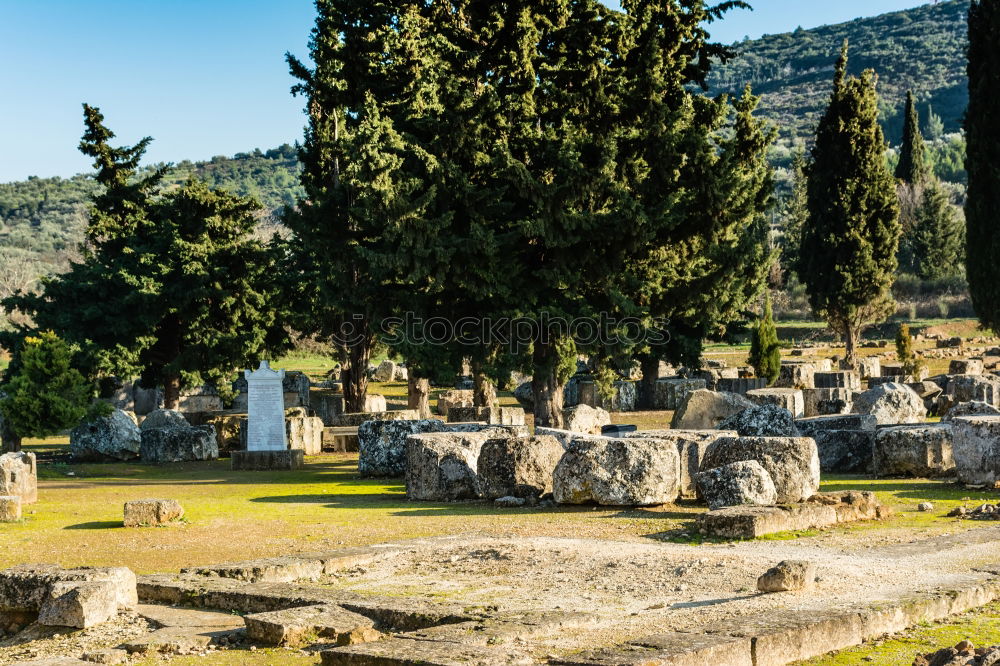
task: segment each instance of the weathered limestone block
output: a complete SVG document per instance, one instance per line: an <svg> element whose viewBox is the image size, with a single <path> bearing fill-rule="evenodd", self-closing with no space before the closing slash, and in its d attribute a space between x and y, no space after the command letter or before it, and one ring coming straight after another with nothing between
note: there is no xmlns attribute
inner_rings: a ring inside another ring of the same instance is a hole
<svg viewBox="0 0 1000 666"><path fill-rule="evenodd" d="M372 377L375 382L386 383L394 381L397 364L391 360L387 359L382 361L375 372Z"/></svg>
<svg viewBox="0 0 1000 666"><path fill-rule="evenodd" d="M804 412L804 417L810 417L841 414L850 412L855 392L848 389L825 389L815 388L803 390Z"/></svg>
<svg viewBox="0 0 1000 666"><path fill-rule="evenodd" d="M119 608L117 590L113 583L106 581L55 582L50 588L48 596L39 609L38 623L47 626L62 626L83 629L104 623L116 616Z"/></svg>
<svg viewBox="0 0 1000 666"><path fill-rule="evenodd" d="M758 580L757 585L758 591L765 593L775 593L804 590L814 586L816 575L816 567L814 563L807 561L800 561L788 560L780 563L763 574Z"/></svg>
<svg viewBox="0 0 1000 666"><path fill-rule="evenodd" d="M779 372L779 376L775 383L775 387L799 389L808 389L815 388L814 377L817 370L815 365L811 363L797 362L786 362L781 363Z"/></svg>
<svg viewBox="0 0 1000 666"><path fill-rule="evenodd" d="M21 497L14 495L10 496L0 495L0 523L7 523L20 521L22 517L22 502Z"/></svg>
<svg viewBox="0 0 1000 666"><path fill-rule="evenodd" d="M799 434L792 415L788 410L774 404L769 403L747 409L725 420L718 427L722 429L735 431L741 436L776 437L797 437Z"/></svg>
<svg viewBox="0 0 1000 666"><path fill-rule="evenodd" d="M484 499L493 500L503 497L513 497L535 500L552 492L553 474L564 452L563 446L552 436L537 436L529 438L508 436L489 438L481 449L477 465L480 493Z"/></svg>
<svg viewBox="0 0 1000 666"><path fill-rule="evenodd" d="M861 357L856 360L857 370L863 379L867 379L881 376L881 359L877 356L871 356L869 357Z"/></svg>
<svg viewBox="0 0 1000 666"><path fill-rule="evenodd" d="M167 524L182 519L184 515L184 510L178 501L169 499L146 499L126 502L124 506L124 527L149 527Z"/></svg>
<svg viewBox="0 0 1000 666"><path fill-rule="evenodd" d="M190 423L184 415L179 411L163 409L158 409L147 415L142 421L140 425L140 430L144 431L152 429L169 428L185 428L190 427Z"/></svg>
<svg viewBox="0 0 1000 666"><path fill-rule="evenodd" d="M452 501L478 498L480 494L477 470L480 451L490 434L484 433L460 433L439 432L426 434L413 434L406 439L406 464L405 475L407 495L410 500L427 501Z"/></svg>
<svg viewBox="0 0 1000 666"><path fill-rule="evenodd" d="M1000 378L992 375L960 375L949 377L946 392L956 403L976 401L983 402L995 407L1000 407Z"/></svg>
<svg viewBox="0 0 1000 666"><path fill-rule="evenodd" d="M133 416L120 410L116 410L112 414L78 426L71 431L70 440L70 453L75 460L87 462L122 461L134 460L139 457L141 445L141 432Z"/></svg>
<svg viewBox="0 0 1000 666"><path fill-rule="evenodd" d="M871 473L873 461L875 430L817 430L810 435L816 440L820 461L821 471L825 473L852 474L860 474Z"/></svg>
<svg viewBox="0 0 1000 666"><path fill-rule="evenodd" d="M882 379L896 383L917 382L925 380L929 375L929 370L925 367L919 368L915 375L908 372L901 363L882 364ZM875 382L870 382L870 386L874 386Z"/></svg>
<svg viewBox="0 0 1000 666"><path fill-rule="evenodd" d="M310 393L310 405L317 417L322 420L325 427L332 427L337 425L339 416L344 412L344 397L342 393L327 389L312 389Z"/></svg>
<svg viewBox="0 0 1000 666"><path fill-rule="evenodd" d="M721 378L716 383L716 390L723 392L734 393L746 396L754 402L749 393L767 389L767 380L763 378L752 378L744 377L742 378Z"/></svg>
<svg viewBox="0 0 1000 666"><path fill-rule="evenodd" d="M64 569L54 565L21 565L0 571L0 611L29 612L38 612L49 597L54 584L60 582L84 582L97 581L110 583L115 591L117 602L120 608L133 608L138 602L135 575L130 569L123 567Z"/></svg>
<svg viewBox="0 0 1000 666"><path fill-rule="evenodd" d="M437 402L437 412L443 417L447 418L449 411L452 407L463 407L470 408L474 407L474 391L470 390L458 390L457 389L442 392L438 395Z"/></svg>
<svg viewBox="0 0 1000 666"><path fill-rule="evenodd" d="M12 452L0 455L0 495L19 497L22 505L35 503L37 499L37 467L35 454L30 452Z"/></svg>
<svg viewBox="0 0 1000 666"><path fill-rule="evenodd" d="M875 416L864 414L847 414L843 415L827 415L796 420L796 426L804 436L814 436L818 431L829 430L875 430L878 424Z"/></svg>
<svg viewBox="0 0 1000 666"><path fill-rule="evenodd" d="M693 391L706 389L707 385L704 379L670 378L657 380L655 388L653 408L658 410L675 411L679 405L684 403L688 394Z"/></svg>
<svg viewBox="0 0 1000 666"><path fill-rule="evenodd" d="M302 469L304 465L304 451L300 449L293 450L257 451L233 451L231 459L231 471L268 471L277 470L288 471Z"/></svg>
<svg viewBox="0 0 1000 666"><path fill-rule="evenodd" d="M844 371L840 372L819 372L815 373L814 378L815 388L820 389L845 389L853 391L861 390L861 376L857 372L849 371Z"/></svg>
<svg viewBox="0 0 1000 666"><path fill-rule="evenodd" d="M610 414L602 408L582 404L563 410L564 429L574 432L596 435L601 434L603 427L611 423Z"/></svg>
<svg viewBox="0 0 1000 666"><path fill-rule="evenodd" d="M555 469L553 481L554 496L556 501L563 504L584 504L592 502L608 506L653 506L673 503L680 494L680 459L676 441L656 439L619 439L595 437L579 437L572 441Z"/></svg>
<svg viewBox="0 0 1000 666"><path fill-rule="evenodd" d="M761 464L770 474L778 494L777 502L782 504L803 501L818 492L820 478L820 466L816 442L810 438L776 437L740 437L736 438L721 438L709 446L702 462L702 470L708 470L735 462L754 460Z"/></svg>
<svg viewBox="0 0 1000 666"><path fill-rule="evenodd" d="M744 397L736 394L722 393L706 390L696 390L688 394L683 404L679 406L673 417L671 427L680 430L701 430L718 428L721 423L728 418L746 409L753 407L752 403Z"/></svg>
<svg viewBox="0 0 1000 666"><path fill-rule="evenodd" d="M958 480L964 484L995 486L1000 482L1000 416L966 416L955 418L951 423L953 431L953 454Z"/></svg>
<svg viewBox="0 0 1000 666"><path fill-rule="evenodd" d="M358 429L359 453L358 471L362 477L376 477L399 478L405 476L407 465L407 438L412 435L427 433L440 433L446 430L445 423L435 419L422 420L378 420L363 422Z"/></svg>
<svg viewBox="0 0 1000 666"><path fill-rule="evenodd" d="M382 634L375 629L375 624L370 618L334 605L318 605L297 607L283 610L252 614L244 616L248 638L252 641L272 646L298 646L314 641L314 637L325 639L324 643L328 642L338 646L354 645L382 638Z"/></svg>
<svg viewBox="0 0 1000 666"><path fill-rule="evenodd" d="M772 533L811 529L842 523L881 519L891 515L891 509L880 504L873 492L846 492L816 494L807 502L783 505L774 507L729 507L705 513L698 518L696 523L701 534L723 538L740 539L753 539Z"/></svg>
<svg viewBox="0 0 1000 666"><path fill-rule="evenodd" d="M1000 415L1000 409L984 402L971 401L959 403L950 409L942 418L943 423L950 422L959 417L964 416L996 416Z"/></svg>
<svg viewBox="0 0 1000 666"><path fill-rule="evenodd" d="M875 439L873 469L877 476L908 476L920 478L930 478L954 475L955 465L953 453L953 434L952 427L948 425L912 427L893 427L881 429L877 432Z"/></svg>
<svg viewBox="0 0 1000 666"><path fill-rule="evenodd" d="M197 426L199 427L150 429L141 433L140 457L143 463L152 464L213 460L218 458L219 452L216 431L213 426Z"/></svg>
<svg viewBox="0 0 1000 666"><path fill-rule="evenodd" d="M639 431L632 433L626 433L620 436L627 439L662 439L676 442L680 460L680 478L681 492L680 497L684 499L695 499L699 496L696 479L701 467L701 462L709 445L722 437L737 437L738 433L734 431L718 430L655 430L651 431Z"/></svg>
<svg viewBox="0 0 1000 666"><path fill-rule="evenodd" d="M337 427L360 427L363 423L371 421L409 421L420 420L419 414L417 410L399 410L397 411L386 411L354 413L341 414L337 420Z"/></svg>
<svg viewBox="0 0 1000 666"><path fill-rule="evenodd" d="M857 395L854 402L853 411L859 414L868 414L875 417L879 425L911 424L922 423L926 416L927 411L923 401L912 389L904 384L892 383L887 383Z"/></svg>
<svg viewBox="0 0 1000 666"><path fill-rule="evenodd" d="M372 393L368 393L365 398L364 413L384 413L388 411L387 405L387 401L384 395Z"/></svg>
<svg viewBox="0 0 1000 666"><path fill-rule="evenodd" d="M980 359L956 359L950 361L948 375L982 375L984 372L984 362Z"/></svg>
<svg viewBox="0 0 1000 666"><path fill-rule="evenodd" d="M805 404L803 392L797 389L777 388L764 388L746 392L746 398L756 405L774 405L788 410L794 418L801 418L805 416Z"/></svg>
<svg viewBox="0 0 1000 666"><path fill-rule="evenodd" d="M290 449L301 449L305 455L318 455L322 453L323 437L323 420L317 417L294 417L285 419L288 445Z"/></svg>
<svg viewBox="0 0 1000 666"><path fill-rule="evenodd" d="M448 409L448 423L466 423L477 422L495 425L510 425L517 426L525 424L525 413L523 409L518 407L500 407L496 406L490 407L469 407L453 406Z"/></svg>
<svg viewBox="0 0 1000 666"><path fill-rule="evenodd" d="M769 473L758 462L750 460L733 463L699 473L697 477L697 484L703 498L713 510L725 507L750 505L761 506L774 505L777 501L777 492Z"/></svg>

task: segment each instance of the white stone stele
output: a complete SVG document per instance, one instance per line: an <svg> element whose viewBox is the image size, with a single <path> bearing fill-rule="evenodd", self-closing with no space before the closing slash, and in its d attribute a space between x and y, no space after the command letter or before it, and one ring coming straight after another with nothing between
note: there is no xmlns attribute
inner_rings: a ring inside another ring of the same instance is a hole
<svg viewBox="0 0 1000 666"><path fill-rule="evenodd" d="M247 451L281 451L289 449L285 425L284 400L282 384L285 374L284 370L277 371L271 370L267 361L261 361L259 369L252 372L248 370L244 372L248 386L248 426Z"/></svg>

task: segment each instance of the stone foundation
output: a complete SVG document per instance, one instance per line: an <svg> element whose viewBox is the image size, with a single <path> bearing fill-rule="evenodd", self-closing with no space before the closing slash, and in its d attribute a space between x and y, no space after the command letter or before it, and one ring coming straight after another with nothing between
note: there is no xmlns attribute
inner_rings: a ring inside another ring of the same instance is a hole
<svg viewBox="0 0 1000 666"><path fill-rule="evenodd" d="M304 466L304 452L300 449L280 451L233 451L231 461L231 470L236 471L261 471L284 470L298 470Z"/></svg>

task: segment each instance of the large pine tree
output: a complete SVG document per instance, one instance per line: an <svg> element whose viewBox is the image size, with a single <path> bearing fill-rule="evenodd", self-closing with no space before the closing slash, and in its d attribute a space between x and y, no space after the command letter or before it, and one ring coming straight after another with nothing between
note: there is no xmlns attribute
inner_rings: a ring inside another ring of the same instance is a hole
<svg viewBox="0 0 1000 666"><path fill-rule="evenodd" d="M899 209L894 180L885 162L886 143L880 126L875 73L867 70L859 77L847 76L848 47L846 41L835 72L834 88L828 109L819 124L809 172L808 194L810 215L803 231L798 274L806 285L812 307L845 340L847 364L856 363L856 345L864 327L881 319L890 312L892 301L890 290L896 269L900 232Z"/></svg>
<svg viewBox="0 0 1000 666"><path fill-rule="evenodd" d="M284 334L274 314L270 259L262 244L254 239L255 213L260 207L255 201L208 188L205 184L192 180L173 192L159 192L163 170L140 172L139 165L150 138L129 147L111 147L114 134L106 127L99 109L84 105L86 128L80 150L93 158L100 189L94 200L82 261L72 264L68 272L45 280L41 294L23 294L4 300L4 307L29 314L38 330L51 330L82 350L81 366L94 376L140 377L147 386L164 386L164 407L176 409L183 385L207 381L225 390L235 370L250 366L282 345ZM22 337L33 332L24 328L13 334Z"/></svg>
<svg viewBox="0 0 1000 666"><path fill-rule="evenodd" d="M1000 330L1000 235L997 226L997 216L1000 205L1000 97L997 93L1000 88L1000 0L973 0L969 13L969 47L968 54L969 104L966 116L968 195L966 209L967 231L967 277L974 306L981 323L995 331Z"/></svg>

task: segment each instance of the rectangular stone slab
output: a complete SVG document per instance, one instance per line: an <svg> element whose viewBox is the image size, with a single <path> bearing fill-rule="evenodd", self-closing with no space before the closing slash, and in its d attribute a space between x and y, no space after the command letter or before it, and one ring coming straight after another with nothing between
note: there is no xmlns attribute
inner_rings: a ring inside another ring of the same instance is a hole
<svg viewBox="0 0 1000 666"><path fill-rule="evenodd" d="M380 639L383 635L375 629L375 624L370 618L347 610L335 605L315 605L244 616L248 637L253 641L274 646L296 646L308 642L308 637L313 634L332 641L336 645L346 646Z"/></svg>
<svg viewBox="0 0 1000 666"><path fill-rule="evenodd" d="M751 638L719 635L671 632L639 639L622 646L552 659L547 663L563 666L704 666L708 664L723 666L754 666Z"/></svg>
<svg viewBox="0 0 1000 666"><path fill-rule="evenodd" d="M304 451L300 449L279 451L233 451L231 455L231 471L261 471L284 470L288 471L301 469L304 465Z"/></svg>
<svg viewBox="0 0 1000 666"><path fill-rule="evenodd" d="M509 646L494 648L443 641L428 641L397 637L387 640L321 651L322 666L504 666L537 663L524 654L513 650Z"/></svg>

